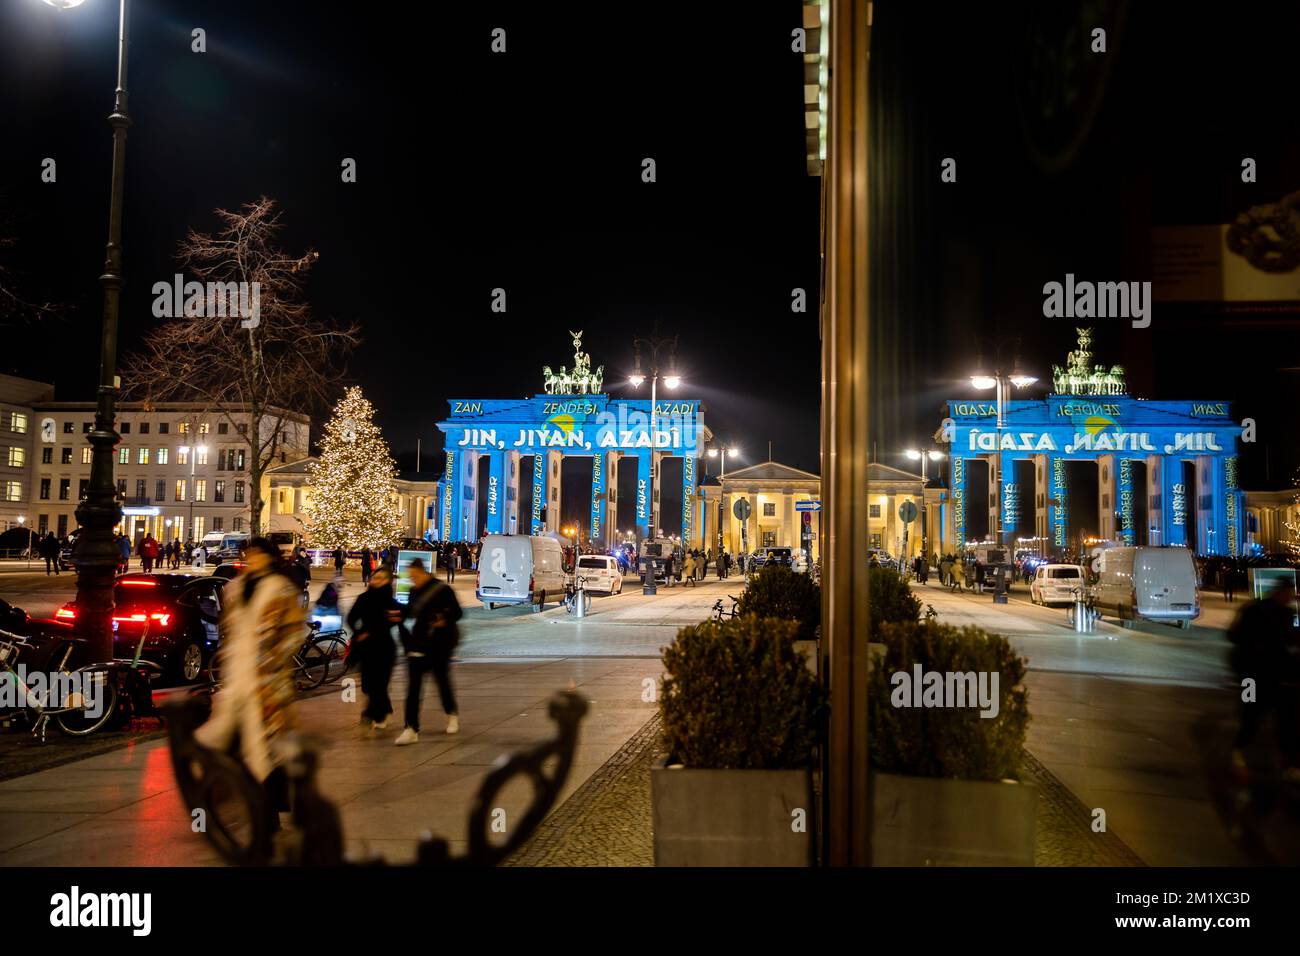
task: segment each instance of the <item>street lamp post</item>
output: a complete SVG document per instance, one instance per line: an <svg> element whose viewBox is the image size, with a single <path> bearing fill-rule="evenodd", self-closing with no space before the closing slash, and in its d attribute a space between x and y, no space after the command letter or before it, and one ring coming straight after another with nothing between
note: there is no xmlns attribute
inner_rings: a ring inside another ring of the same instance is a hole
<svg viewBox="0 0 1300 956"><path fill-rule="evenodd" d="M191 469L187 497L189 504L189 510L187 532L189 539L194 540L197 547L198 542L195 538L194 519L195 484L195 468L197 456L201 454L206 455L208 448L202 445L197 446L179 446L178 451L189 459ZM194 427L192 423L189 427Z"/></svg>
<svg viewBox="0 0 1300 956"><path fill-rule="evenodd" d="M93 449L88 492L75 511L80 530L76 545L78 634L87 641L88 660L95 662L111 660L113 653L111 622L115 573L120 557L112 534L122 515L116 498L113 471L113 453L120 436L114 431L115 413L117 335L120 293L122 285L122 221L126 132L130 124L127 107L128 0L120 0L117 75L114 108L108 119L113 131L113 154L109 214L109 231L104 270L100 280L103 290L103 315L101 333L99 379L94 427L87 437ZM81 5L82 0L45 0L48 4L62 10Z"/></svg>
<svg viewBox="0 0 1300 956"><path fill-rule="evenodd" d="M31 556L33 541L32 529L29 526L27 529L29 533L29 545L27 551L27 569L30 570L31 566ZM16 517L20 527L25 526L25 515L20 515Z"/></svg>
<svg viewBox="0 0 1300 956"><path fill-rule="evenodd" d="M661 347L669 351L669 368L663 377L666 388L676 389L682 381L675 368L676 335L670 338L658 335L658 322L649 338L634 338L635 358L635 370L629 380L633 387L638 387L646 381L646 375L642 372L641 356L643 347L648 350L650 358L651 403L650 430L651 462L649 480L649 512L646 538L652 540L655 536L655 511L654 502L655 482L654 451L657 445L656 421L657 401L657 386L660 375L658 357ZM644 595L655 595L657 591L651 559L645 555L642 568Z"/></svg>
<svg viewBox="0 0 1300 956"><path fill-rule="evenodd" d="M995 389L996 401L996 421L999 485L995 513L995 543L1000 547L1004 545L1004 530L1002 518L1004 507L1003 485L1005 481L1001 466L1001 442L1004 423L1004 402L1008 387L1024 388L1035 383L1037 378L1020 371L1018 353L1013 359L1011 372L1003 371L1000 350L1005 340L998 342L995 348L995 369L991 375L983 372L971 376L970 380L973 387L980 390Z"/></svg>
<svg viewBox="0 0 1300 956"><path fill-rule="evenodd" d="M908 449L903 453L911 460L919 460L922 466L921 475L923 481L922 496L922 503L920 511L921 523L921 544L922 556L927 555L928 539L928 516L925 504L925 487L928 482L927 469L928 461L939 461L946 457L945 453L935 450L930 450L923 452L917 449Z"/></svg>
<svg viewBox="0 0 1300 956"><path fill-rule="evenodd" d="M733 447L719 449L711 448L706 451L707 458L721 458L719 480L725 478L726 462L727 458L736 456L740 451ZM717 530L717 536L720 554L723 544L723 522L725 514L725 504L720 490L718 507Z"/></svg>

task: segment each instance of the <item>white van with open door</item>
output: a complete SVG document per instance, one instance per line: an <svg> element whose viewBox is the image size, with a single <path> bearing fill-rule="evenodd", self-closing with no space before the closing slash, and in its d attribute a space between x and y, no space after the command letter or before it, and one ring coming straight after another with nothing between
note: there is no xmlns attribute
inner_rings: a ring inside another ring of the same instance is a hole
<svg viewBox="0 0 1300 956"><path fill-rule="evenodd" d="M1095 602L1099 610L1126 621L1138 618L1174 623L1185 629L1200 613L1196 571L1191 552L1183 547L1112 547L1101 551L1097 558L1099 578L1094 588Z"/></svg>
<svg viewBox="0 0 1300 956"><path fill-rule="evenodd" d="M478 562L476 596L488 609L500 604L534 604L541 610L548 601L562 604L566 589L563 549L557 539L546 536L509 535L487 535L482 539Z"/></svg>

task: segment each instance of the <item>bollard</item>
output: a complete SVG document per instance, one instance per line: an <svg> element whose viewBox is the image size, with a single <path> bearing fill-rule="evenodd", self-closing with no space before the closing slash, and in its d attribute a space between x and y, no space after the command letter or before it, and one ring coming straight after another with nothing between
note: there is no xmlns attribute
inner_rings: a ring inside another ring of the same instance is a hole
<svg viewBox="0 0 1300 956"><path fill-rule="evenodd" d="M584 618L587 614L589 598L585 588L580 587L576 592L574 597L575 607L575 616L579 618Z"/></svg>
<svg viewBox="0 0 1300 956"><path fill-rule="evenodd" d="M1092 616L1083 596L1081 594L1076 600L1074 607L1074 629L1076 633L1089 633L1093 631L1092 623Z"/></svg>

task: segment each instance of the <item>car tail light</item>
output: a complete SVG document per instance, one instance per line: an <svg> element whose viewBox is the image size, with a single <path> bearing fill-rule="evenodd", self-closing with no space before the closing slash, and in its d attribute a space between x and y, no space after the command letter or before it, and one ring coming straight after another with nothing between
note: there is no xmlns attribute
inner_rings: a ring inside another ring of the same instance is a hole
<svg viewBox="0 0 1300 956"><path fill-rule="evenodd" d="M168 612L154 612L147 614L138 612L128 615L116 615L112 619L119 622L126 622L143 623L147 620L156 622L162 627L168 627L172 615Z"/></svg>
<svg viewBox="0 0 1300 956"><path fill-rule="evenodd" d="M127 579L118 581L119 586L157 587L157 582L152 580L144 579Z"/></svg>
<svg viewBox="0 0 1300 956"><path fill-rule="evenodd" d="M55 619L63 621L71 621L76 619L76 613L75 609L68 607L60 607L55 613Z"/></svg>

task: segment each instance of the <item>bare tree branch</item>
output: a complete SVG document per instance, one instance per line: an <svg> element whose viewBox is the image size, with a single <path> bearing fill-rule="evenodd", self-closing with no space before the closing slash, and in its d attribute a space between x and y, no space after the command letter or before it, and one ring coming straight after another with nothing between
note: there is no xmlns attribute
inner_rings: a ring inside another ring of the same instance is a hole
<svg viewBox="0 0 1300 956"><path fill-rule="evenodd" d="M262 505L261 478L279 454L283 429L293 414L308 414L329 404L342 377L342 360L359 341L358 325L336 326L316 320L303 296L306 274L320 256L313 249L295 258L276 245L282 219L274 201L264 196L236 211L214 210L221 225L211 235L191 229L178 245L177 262L196 282L260 284L260 316L256 327L246 328L239 317L180 317L167 320L147 336L144 346L121 362L124 387L131 397L150 403L201 402L233 424L249 423L241 438L250 448L251 530L259 533Z"/></svg>

